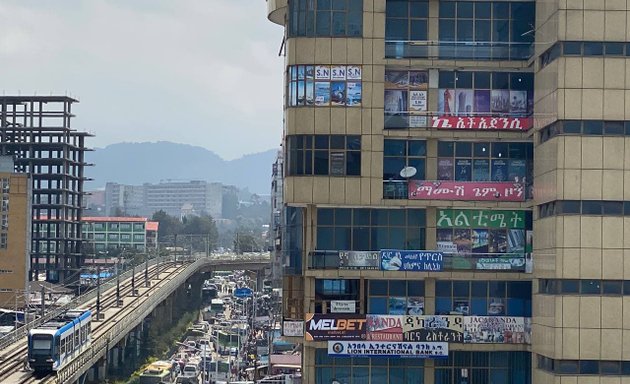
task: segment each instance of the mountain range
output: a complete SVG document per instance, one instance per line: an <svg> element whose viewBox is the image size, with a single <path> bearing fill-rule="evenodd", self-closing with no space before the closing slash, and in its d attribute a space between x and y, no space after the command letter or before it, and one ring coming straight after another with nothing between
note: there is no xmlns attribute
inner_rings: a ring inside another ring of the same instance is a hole
<svg viewBox="0 0 630 384"><path fill-rule="evenodd" d="M129 143L117 143L86 153L86 161L95 165L86 168L85 175L94 180L86 183L86 190L93 190L104 187L107 182L115 182L123 184L140 185L144 183L157 183L161 181L175 181L202 180L210 182L219 182L225 185L232 185L242 188L248 188L250 192L260 194L270 194L272 165L275 160L277 149L271 149L260 153L248 154L234 160L225 160L213 152L202 147L163 141L157 142Z"/></svg>

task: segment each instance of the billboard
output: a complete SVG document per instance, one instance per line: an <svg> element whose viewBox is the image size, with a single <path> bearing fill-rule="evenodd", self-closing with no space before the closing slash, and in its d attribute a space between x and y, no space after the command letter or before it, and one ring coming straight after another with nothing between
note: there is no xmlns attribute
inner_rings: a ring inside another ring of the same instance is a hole
<svg viewBox="0 0 630 384"><path fill-rule="evenodd" d="M514 343L525 344L531 344L531 318L499 316L466 316L464 319L464 339L466 343L499 343L510 344Z"/></svg>
<svg viewBox="0 0 630 384"><path fill-rule="evenodd" d="M401 250L400 250L380 250L380 264L381 270L390 271L443 271L443 256L442 252L436 251Z"/></svg>
<svg viewBox="0 0 630 384"><path fill-rule="evenodd" d="M519 210L496 210L474 209L437 209L437 218L436 224L438 228L465 228L469 227L482 228L514 228L525 229L525 211Z"/></svg>
<svg viewBox="0 0 630 384"><path fill-rule="evenodd" d="M409 180L408 187L408 198L412 200L443 200L452 201L459 200L482 201L507 201L520 202L525 200L525 189L523 184L512 182L473 182L451 181L444 180L440 181Z"/></svg>
<svg viewBox="0 0 630 384"><path fill-rule="evenodd" d="M366 337L366 319L365 315L347 314L320 314L306 313L305 330L304 336L306 341L333 340L364 340Z"/></svg>
<svg viewBox="0 0 630 384"><path fill-rule="evenodd" d="M367 333L367 340L374 341L403 341L403 335L402 331L403 315L366 315Z"/></svg>
<svg viewBox="0 0 630 384"><path fill-rule="evenodd" d="M328 341L328 355L336 357L394 357L417 358L448 358L448 343L444 342L389 342L351 341Z"/></svg>
<svg viewBox="0 0 630 384"><path fill-rule="evenodd" d="M529 117L483 117L477 116L473 117L453 116L449 116L442 115L432 117L432 128L445 129L463 129L486 130L507 130L528 131L533 125L533 119Z"/></svg>
<svg viewBox="0 0 630 384"><path fill-rule="evenodd" d="M353 300L332 300L331 303L330 312L335 313L355 313L356 311L356 302Z"/></svg>
<svg viewBox="0 0 630 384"><path fill-rule="evenodd" d="M402 327L403 337L403 341L422 342L441 342L464 343L464 317L449 315L445 316L437 315L426 315L424 316L405 316Z"/></svg>
<svg viewBox="0 0 630 384"><path fill-rule="evenodd" d="M362 102L362 67L358 65L294 65L287 68L287 106L346 106L352 107L360 106Z"/></svg>
<svg viewBox="0 0 630 384"><path fill-rule="evenodd" d="M283 321L283 335L285 336L296 337L300 337L304 336L304 322L300 321Z"/></svg>
<svg viewBox="0 0 630 384"><path fill-rule="evenodd" d="M379 253L371 251L339 251L339 269L354 270L362 269L373 270L379 270Z"/></svg>

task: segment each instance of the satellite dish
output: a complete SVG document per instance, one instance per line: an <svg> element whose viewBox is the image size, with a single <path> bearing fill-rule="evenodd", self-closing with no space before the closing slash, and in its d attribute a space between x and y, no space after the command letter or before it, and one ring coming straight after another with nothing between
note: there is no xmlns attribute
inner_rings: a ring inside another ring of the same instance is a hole
<svg viewBox="0 0 630 384"><path fill-rule="evenodd" d="M400 176L404 178L410 178L417 174L417 170L416 168L411 166L407 166L400 171Z"/></svg>

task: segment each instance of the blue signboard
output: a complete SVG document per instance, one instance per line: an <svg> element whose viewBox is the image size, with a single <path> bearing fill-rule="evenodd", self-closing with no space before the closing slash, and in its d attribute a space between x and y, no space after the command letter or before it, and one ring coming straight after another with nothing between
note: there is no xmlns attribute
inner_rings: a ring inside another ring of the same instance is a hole
<svg viewBox="0 0 630 384"><path fill-rule="evenodd" d="M443 253L438 251L400 250L380 250L380 269L387 271L443 271Z"/></svg>
<svg viewBox="0 0 630 384"><path fill-rule="evenodd" d="M235 288L234 295L235 297L240 298L251 297L253 293L253 291L249 288L237 288L236 290Z"/></svg>

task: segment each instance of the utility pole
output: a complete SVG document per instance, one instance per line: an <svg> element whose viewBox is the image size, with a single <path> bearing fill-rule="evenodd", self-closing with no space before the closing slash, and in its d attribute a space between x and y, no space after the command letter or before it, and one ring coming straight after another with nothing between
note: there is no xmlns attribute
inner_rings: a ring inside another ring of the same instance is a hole
<svg viewBox="0 0 630 384"><path fill-rule="evenodd" d="M150 286L148 268L148 253L145 253L145 271L144 275L145 281L145 287L149 287Z"/></svg>
<svg viewBox="0 0 630 384"><path fill-rule="evenodd" d="M45 288L42 282L41 291L41 308L40 308L42 318L45 314Z"/></svg>
<svg viewBox="0 0 630 384"><path fill-rule="evenodd" d="M101 266L97 267L97 295L96 308L96 312L97 316L96 317L97 321L100 321L100 309L101 305L100 298L101 291L100 272L100 267Z"/></svg>
<svg viewBox="0 0 630 384"><path fill-rule="evenodd" d="M120 294L120 260L117 260L116 269L116 279L117 277L116 286L116 302L118 307L122 306L121 305Z"/></svg>
<svg viewBox="0 0 630 384"><path fill-rule="evenodd" d="M132 268L132 290L131 295L134 296L135 296L135 263Z"/></svg>

